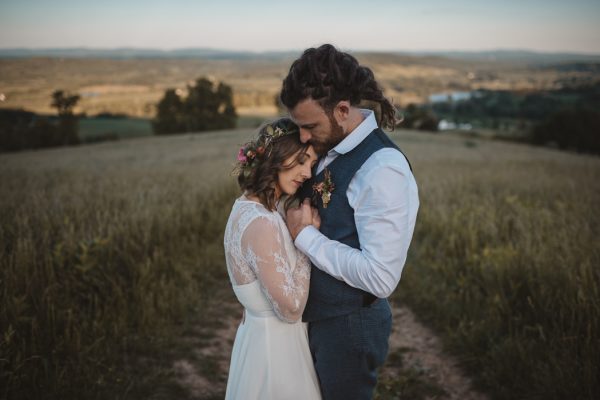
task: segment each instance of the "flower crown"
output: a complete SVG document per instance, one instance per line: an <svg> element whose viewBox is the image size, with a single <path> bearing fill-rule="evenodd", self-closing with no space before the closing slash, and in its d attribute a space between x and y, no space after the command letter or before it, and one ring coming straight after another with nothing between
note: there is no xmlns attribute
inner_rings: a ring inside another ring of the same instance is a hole
<svg viewBox="0 0 600 400"><path fill-rule="evenodd" d="M272 145L275 140L281 137L297 132L297 128L293 125L288 124L288 126L284 127L277 123L275 124L268 124L261 130L257 139L247 143L240 148L237 156L238 168L246 177L258 166L262 159L267 158L270 156L272 149Z"/></svg>

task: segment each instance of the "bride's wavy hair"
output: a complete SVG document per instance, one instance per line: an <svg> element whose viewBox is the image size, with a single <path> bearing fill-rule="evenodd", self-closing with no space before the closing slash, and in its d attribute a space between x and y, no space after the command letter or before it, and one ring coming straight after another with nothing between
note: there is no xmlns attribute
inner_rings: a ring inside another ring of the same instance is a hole
<svg viewBox="0 0 600 400"><path fill-rule="evenodd" d="M325 44L317 48L309 48L291 65L288 75L283 81L280 97L281 103L289 109L293 109L300 101L311 98L318 102L328 114L331 114L338 102L344 100L349 101L351 105L360 107L370 105L376 113L379 124L383 127L393 130L399 121L396 117L396 109L389 100L385 98L381 89L375 79L372 71L367 67L359 65L358 61L351 55L340 51L330 44Z"/></svg>
<svg viewBox="0 0 600 400"><path fill-rule="evenodd" d="M301 158L305 157L309 144L300 142L299 128L288 118L281 118L272 122L263 124L258 130L257 138L249 145L254 149L263 149L254 154L255 159L250 168L242 169L238 167L237 180L240 188L258 197L260 201L268 210L276 210L275 190L278 180L278 174L281 170L292 168L300 162ZM298 192L294 196L290 196L285 203L286 208L295 200ZM284 165L285 161L297 152L297 156L292 163ZM284 135L273 137L273 131L283 130Z"/></svg>

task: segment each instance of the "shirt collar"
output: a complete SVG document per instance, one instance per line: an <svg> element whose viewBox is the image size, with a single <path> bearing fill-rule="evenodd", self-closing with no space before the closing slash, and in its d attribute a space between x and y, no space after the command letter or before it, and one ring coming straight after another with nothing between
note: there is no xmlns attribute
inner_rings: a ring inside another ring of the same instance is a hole
<svg viewBox="0 0 600 400"><path fill-rule="evenodd" d="M373 130L377 129L377 124L373 110L360 109L364 119L358 126L339 143L332 149L328 153L328 155L341 154L345 154L351 151L363 141Z"/></svg>

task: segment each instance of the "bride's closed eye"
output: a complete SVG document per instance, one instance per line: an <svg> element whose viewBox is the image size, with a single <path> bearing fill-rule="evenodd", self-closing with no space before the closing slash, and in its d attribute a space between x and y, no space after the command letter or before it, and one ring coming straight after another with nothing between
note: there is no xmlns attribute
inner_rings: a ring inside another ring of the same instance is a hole
<svg viewBox="0 0 600 400"><path fill-rule="evenodd" d="M302 154L298 156L298 162L300 165L304 165L307 160L308 160L309 156L305 154Z"/></svg>

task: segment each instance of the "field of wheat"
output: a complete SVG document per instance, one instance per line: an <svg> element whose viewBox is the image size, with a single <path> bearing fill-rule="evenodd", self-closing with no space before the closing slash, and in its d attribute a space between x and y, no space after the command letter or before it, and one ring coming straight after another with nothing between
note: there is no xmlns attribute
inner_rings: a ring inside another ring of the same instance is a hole
<svg viewBox="0 0 600 400"><path fill-rule="evenodd" d="M169 373L149 356L176 342L190 315L202 315L209 300L229 286L223 258L222 234L231 204L238 193L230 172L237 147L252 135L250 130L229 131L143 138L81 146L0 155L0 398L171 398L155 392L160 377ZM419 187L421 207L407 265L394 297L411 306L418 316L443 334L448 349L457 354L482 389L499 399L528 398L599 398L600 388L596 378L600 375L600 252L597 239L600 233L599 158L513 144L400 130L391 134L411 160Z"/></svg>

